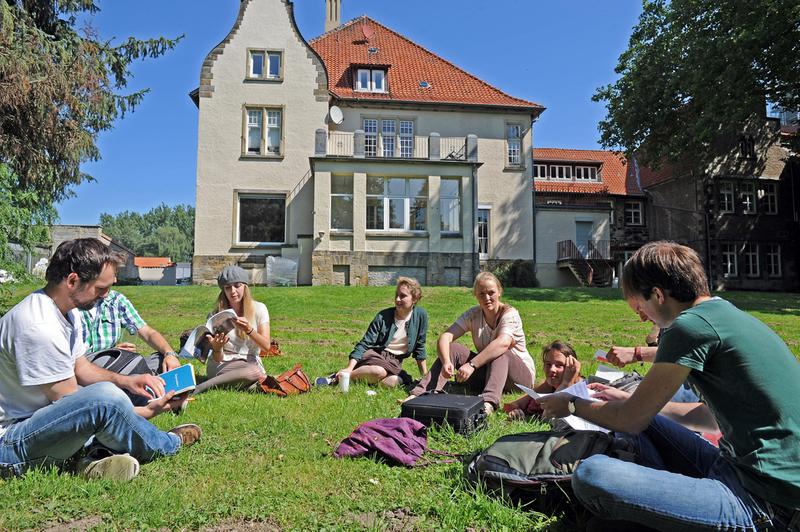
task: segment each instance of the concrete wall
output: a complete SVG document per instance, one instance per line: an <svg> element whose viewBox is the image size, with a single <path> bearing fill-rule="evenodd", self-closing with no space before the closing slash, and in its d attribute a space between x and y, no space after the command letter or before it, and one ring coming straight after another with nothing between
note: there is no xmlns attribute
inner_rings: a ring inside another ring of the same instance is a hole
<svg viewBox="0 0 800 532"><path fill-rule="evenodd" d="M324 125L328 107L327 79L322 63L305 43L296 28L289 3L283 0L244 0L230 35L206 58L201 75L199 110L194 275L196 281L213 279L205 275L221 263L231 263L251 254L281 254L280 246L243 245L235 242L237 193L274 193L287 196L286 217L286 245L297 244L297 234L308 234L312 231L313 191L306 178L309 170L308 157L314 153L314 130ZM245 104L282 107L282 140L283 152L281 157L257 157L242 155L245 128ZM281 50L283 63L283 79L279 81L247 80L248 49Z"/></svg>

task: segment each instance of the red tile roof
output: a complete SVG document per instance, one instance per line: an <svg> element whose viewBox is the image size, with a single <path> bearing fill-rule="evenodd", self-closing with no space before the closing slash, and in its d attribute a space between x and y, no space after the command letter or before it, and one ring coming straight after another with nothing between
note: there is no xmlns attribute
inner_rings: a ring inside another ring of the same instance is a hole
<svg viewBox="0 0 800 532"><path fill-rule="evenodd" d="M137 267L143 267L147 268L154 267L165 267L169 266L173 264L169 257L134 257L134 265Z"/></svg>
<svg viewBox="0 0 800 532"><path fill-rule="evenodd" d="M533 163L562 163L596 165L600 165L602 182L547 181L535 180L534 184L536 191L547 192L590 193L620 195L643 195L637 181L634 169L627 164L627 159L619 152L599 150L584 150L553 148L533 148Z"/></svg>
<svg viewBox="0 0 800 532"><path fill-rule="evenodd" d="M347 23L309 42L325 63L329 79L329 89L335 97L345 100L365 100L419 102L511 107L538 113L545 109L541 105L508 95L365 15ZM357 92L354 88L354 76L358 66L385 66L387 71L386 93ZM419 87L422 80L429 84L428 88ZM370 49L377 50L371 54Z"/></svg>

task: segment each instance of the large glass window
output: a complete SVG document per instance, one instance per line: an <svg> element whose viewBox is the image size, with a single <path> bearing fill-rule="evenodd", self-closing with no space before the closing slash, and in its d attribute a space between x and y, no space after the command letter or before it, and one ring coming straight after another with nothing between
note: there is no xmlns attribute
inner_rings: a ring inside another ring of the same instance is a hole
<svg viewBox="0 0 800 532"><path fill-rule="evenodd" d="M409 120L400 120L400 156L404 158L411 158L414 154L414 122Z"/></svg>
<svg viewBox="0 0 800 532"><path fill-rule="evenodd" d="M248 78L255 79L265 79L278 80L282 78L282 70L281 66L282 60L282 53L278 51L254 50L250 50L248 62Z"/></svg>
<svg viewBox="0 0 800 532"><path fill-rule="evenodd" d="M428 189L427 178L404 178L367 176L367 212L366 229L371 230L396 230L423 231L427 229L427 205Z"/></svg>
<svg viewBox="0 0 800 532"><path fill-rule="evenodd" d="M383 157L395 157L396 135L396 124L395 120L382 120L381 138Z"/></svg>
<svg viewBox="0 0 800 532"><path fill-rule="evenodd" d="M489 240L490 214L491 210L487 208L479 208L477 218L477 228L478 250L480 259L488 259L489 251Z"/></svg>
<svg viewBox="0 0 800 532"><path fill-rule="evenodd" d="M363 119L363 129L365 133L365 155L368 157L377 157L378 135L378 119Z"/></svg>
<svg viewBox="0 0 800 532"><path fill-rule="evenodd" d="M507 153L507 166L517 166L521 165L521 126L517 124L508 124L506 129Z"/></svg>
<svg viewBox="0 0 800 532"><path fill-rule="evenodd" d="M238 243L262 243L279 244L285 242L285 197L276 195L243 194L238 196Z"/></svg>
<svg viewBox="0 0 800 532"><path fill-rule="evenodd" d="M442 179L440 182L440 202L441 232L448 233L460 233L461 208L460 179Z"/></svg>
<svg viewBox="0 0 800 532"><path fill-rule="evenodd" d="M759 191L763 212L767 214L778 214L777 195L777 188L775 183L764 183Z"/></svg>
<svg viewBox="0 0 800 532"><path fill-rule="evenodd" d="M724 277L735 277L738 275L737 254L736 246L732 244L724 244L721 246L722 256L722 265Z"/></svg>
<svg viewBox="0 0 800 532"><path fill-rule="evenodd" d="M754 186L753 182L739 182L739 195L743 214L756 214L756 198Z"/></svg>
<svg viewBox="0 0 800 532"><path fill-rule="evenodd" d="M624 211L625 223L627 225L643 225L642 208L642 203L638 201L625 201Z"/></svg>
<svg viewBox="0 0 800 532"><path fill-rule="evenodd" d="M356 76L355 90L363 92L386 92L386 71L381 69L358 69Z"/></svg>
<svg viewBox="0 0 800 532"><path fill-rule="evenodd" d="M743 252L744 257L745 273L747 277L760 277L759 250L759 245L749 243L744 245Z"/></svg>
<svg viewBox="0 0 800 532"><path fill-rule="evenodd" d="M729 182L719 182L719 210L723 213L734 213L734 190L733 183Z"/></svg>
<svg viewBox="0 0 800 532"><path fill-rule="evenodd" d="M282 113L280 109L260 108L246 108L246 140L245 153L249 155L280 155L282 152Z"/></svg>
<svg viewBox="0 0 800 532"><path fill-rule="evenodd" d="M766 266L766 272L769 277L781 277L782 273L781 264L781 250L779 244L768 244L766 247L766 253L765 257L766 261L765 268Z"/></svg>
<svg viewBox="0 0 800 532"><path fill-rule="evenodd" d="M331 215L330 228L333 230L353 230L353 175L344 176L331 175Z"/></svg>

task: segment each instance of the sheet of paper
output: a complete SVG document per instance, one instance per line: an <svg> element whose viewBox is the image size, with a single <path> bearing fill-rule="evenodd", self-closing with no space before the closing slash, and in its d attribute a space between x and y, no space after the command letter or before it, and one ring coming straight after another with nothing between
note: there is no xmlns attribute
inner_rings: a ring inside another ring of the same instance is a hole
<svg viewBox="0 0 800 532"><path fill-rule="evenodd" d="M574 415L570 415L562 419L573 428L577 430L595 430L607 433L609 430ZM584 380L578 383L557 393L564 393L577 396L591 401L589 390ZM541 394L532 389L516 383L517 387L533 398L536 399L550 395L543 393Z"/></svg>
<svg viewBox="0 0 800 532"><path fill-rule="evenodd" d="M601 362L609 362L607 358L606 359L607 352L599 349L595 351L594 356L595 359Z"/></svg>
<svg viewBox="0 0 800 532"><path fill-rule="evenodd" d="M614 367L608 366L603 364L599 364L595 374L596 376L604 379L610 382L612 382L624 376L624 372Z"/></svg>

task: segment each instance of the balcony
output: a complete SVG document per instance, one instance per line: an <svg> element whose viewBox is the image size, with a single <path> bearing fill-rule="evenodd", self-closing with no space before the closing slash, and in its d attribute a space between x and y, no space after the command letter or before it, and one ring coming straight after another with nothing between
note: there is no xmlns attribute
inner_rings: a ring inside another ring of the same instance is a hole
<svg viewBox="0 0 800 532"><path fill-rule="evenodd" d="M471 134L464 137L443 137L434 132L427 136L398 135L389 137L373 134L366 134L362 129L351 132L330 132L324 129L317 129L315 141L315 157L368 159L408 159L413 160L478 162L477 136Z"/></svg>

